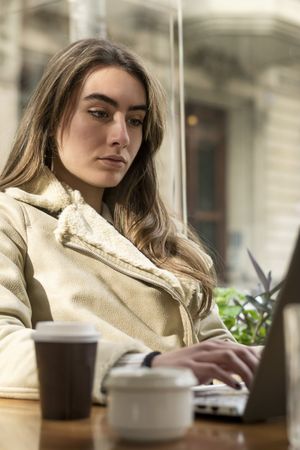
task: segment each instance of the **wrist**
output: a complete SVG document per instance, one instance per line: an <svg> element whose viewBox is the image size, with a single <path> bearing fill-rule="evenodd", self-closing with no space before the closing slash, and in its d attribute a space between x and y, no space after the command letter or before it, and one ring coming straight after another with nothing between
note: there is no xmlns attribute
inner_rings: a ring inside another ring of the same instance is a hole
<svg viewBox="0 0 300 450"><path fill-rule="evenodd" d="M142 367L149 367L149 368L153 367L153 363L155 358L162 353L158 351L154 351L146 355L142 363Z"/></svg>

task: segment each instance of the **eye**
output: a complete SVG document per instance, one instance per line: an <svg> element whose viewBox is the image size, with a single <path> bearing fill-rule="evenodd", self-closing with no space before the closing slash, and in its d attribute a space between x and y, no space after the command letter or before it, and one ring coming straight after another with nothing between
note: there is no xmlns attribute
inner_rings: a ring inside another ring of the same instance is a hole
<svg viewBox="0 0 300 450"><path fill-rule="evenodd" d="M96 110L92 109L94 110L88 110L88 113L92 116L98 119L105 119L109 117L109 114L104 110Z"/></svg>
<svg viewBox="0 0 300 450"><path fill-rule="evenodd" d="M139 127L143 125L143 120L136 118L131 118L127 120L129 121L128 122L130 126L135 127Z"/></svg>

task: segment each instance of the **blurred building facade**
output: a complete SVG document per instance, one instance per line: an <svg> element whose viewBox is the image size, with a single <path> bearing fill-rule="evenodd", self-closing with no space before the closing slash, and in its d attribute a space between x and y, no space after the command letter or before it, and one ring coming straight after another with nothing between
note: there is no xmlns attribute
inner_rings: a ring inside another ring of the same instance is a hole
<svg viewBox="0 0 300 450"><path fill-rule="evenodd" d="M246 247L250 249L264 268L272 271L276 279L282 278L299 225L300 203L300 0L268 0L262 4L256 0L231 1L221 0L204 0L197 2L190 0L84 0L0 0L0 166L5 163L21 113L48 60L56 51L74 40L85 37L106 36L127 45L143 57L150 69L154 71L166 89L168 102L168 132L157 162L161 192L170 208L180 217L189 221L211 248L221 278L228 283L245 285L253 283L254 274L247 256Z"/></svg>
<svg viewBox="0 0 300 450"><path fill-rule="evenodd" d="M226 262L225 275L232 281L246 281L253 272L245 248L250 249L264 268L272 271L277 279L282 276L299 227L300 207L300 2L273 0L261 2L255 0L239 1L210 0L198 2L185 0L184 12L185 91L188 176L190 183L188 187L189 219L201 230L205 231ZM198 204L193 197L192 191L197 192ZM205 192L204 199L201 190Z"/></svg>

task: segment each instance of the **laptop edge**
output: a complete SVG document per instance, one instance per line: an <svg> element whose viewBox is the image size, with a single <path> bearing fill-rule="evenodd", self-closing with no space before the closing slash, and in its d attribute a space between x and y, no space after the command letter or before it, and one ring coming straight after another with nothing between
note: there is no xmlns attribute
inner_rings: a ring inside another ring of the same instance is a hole
<svg viewBox="0 0 300 450"><path fill-rule="evenodd" d="M283 309L286 304L291 303L300 303L300 233L299 233L285 280L277 299L273 316L271 327L267 337L265 347L262 354L261 361L257 369L242 419L245 422L251 422L263 420L273 417L282 416L286 415L286 390L285 367L284 333L283 326Z"/></svg>

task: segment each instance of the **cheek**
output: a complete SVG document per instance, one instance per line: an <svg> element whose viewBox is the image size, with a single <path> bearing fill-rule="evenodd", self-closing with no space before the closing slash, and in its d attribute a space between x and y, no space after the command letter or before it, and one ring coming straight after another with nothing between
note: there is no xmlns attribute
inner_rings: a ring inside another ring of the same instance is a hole
<svg viewBox="0 0 300 450"><path fill-rule="evenodd" d="M94 126L87 126L87 125L83 123L84 122L79 120L73 124L70 128L69 137L75 144L78 143L87 142L92 139L95 135L95 131L93 130Z"/></svg>
<svg viewBox="0 0 300 450"><path fill-rule="evenodd" d="M96 127L92 125L91 126L87 126L80 121L73 123L69 130L69 132L63 136L63 139L60 146L60 153L64 154L72 152L73 156L82 154L86 155L89 150L93 150L102 140L102 135Z"/></svg>
<svg viewBox="0 0 300 450"><path fill-rule="evenodd" d="M136 156L139 151L140 148L142 144L143 138L142 133L139 134L134 136L133 140L132 141L133 145L132 146L133 152L132 150L133 156Z"/></svg>

